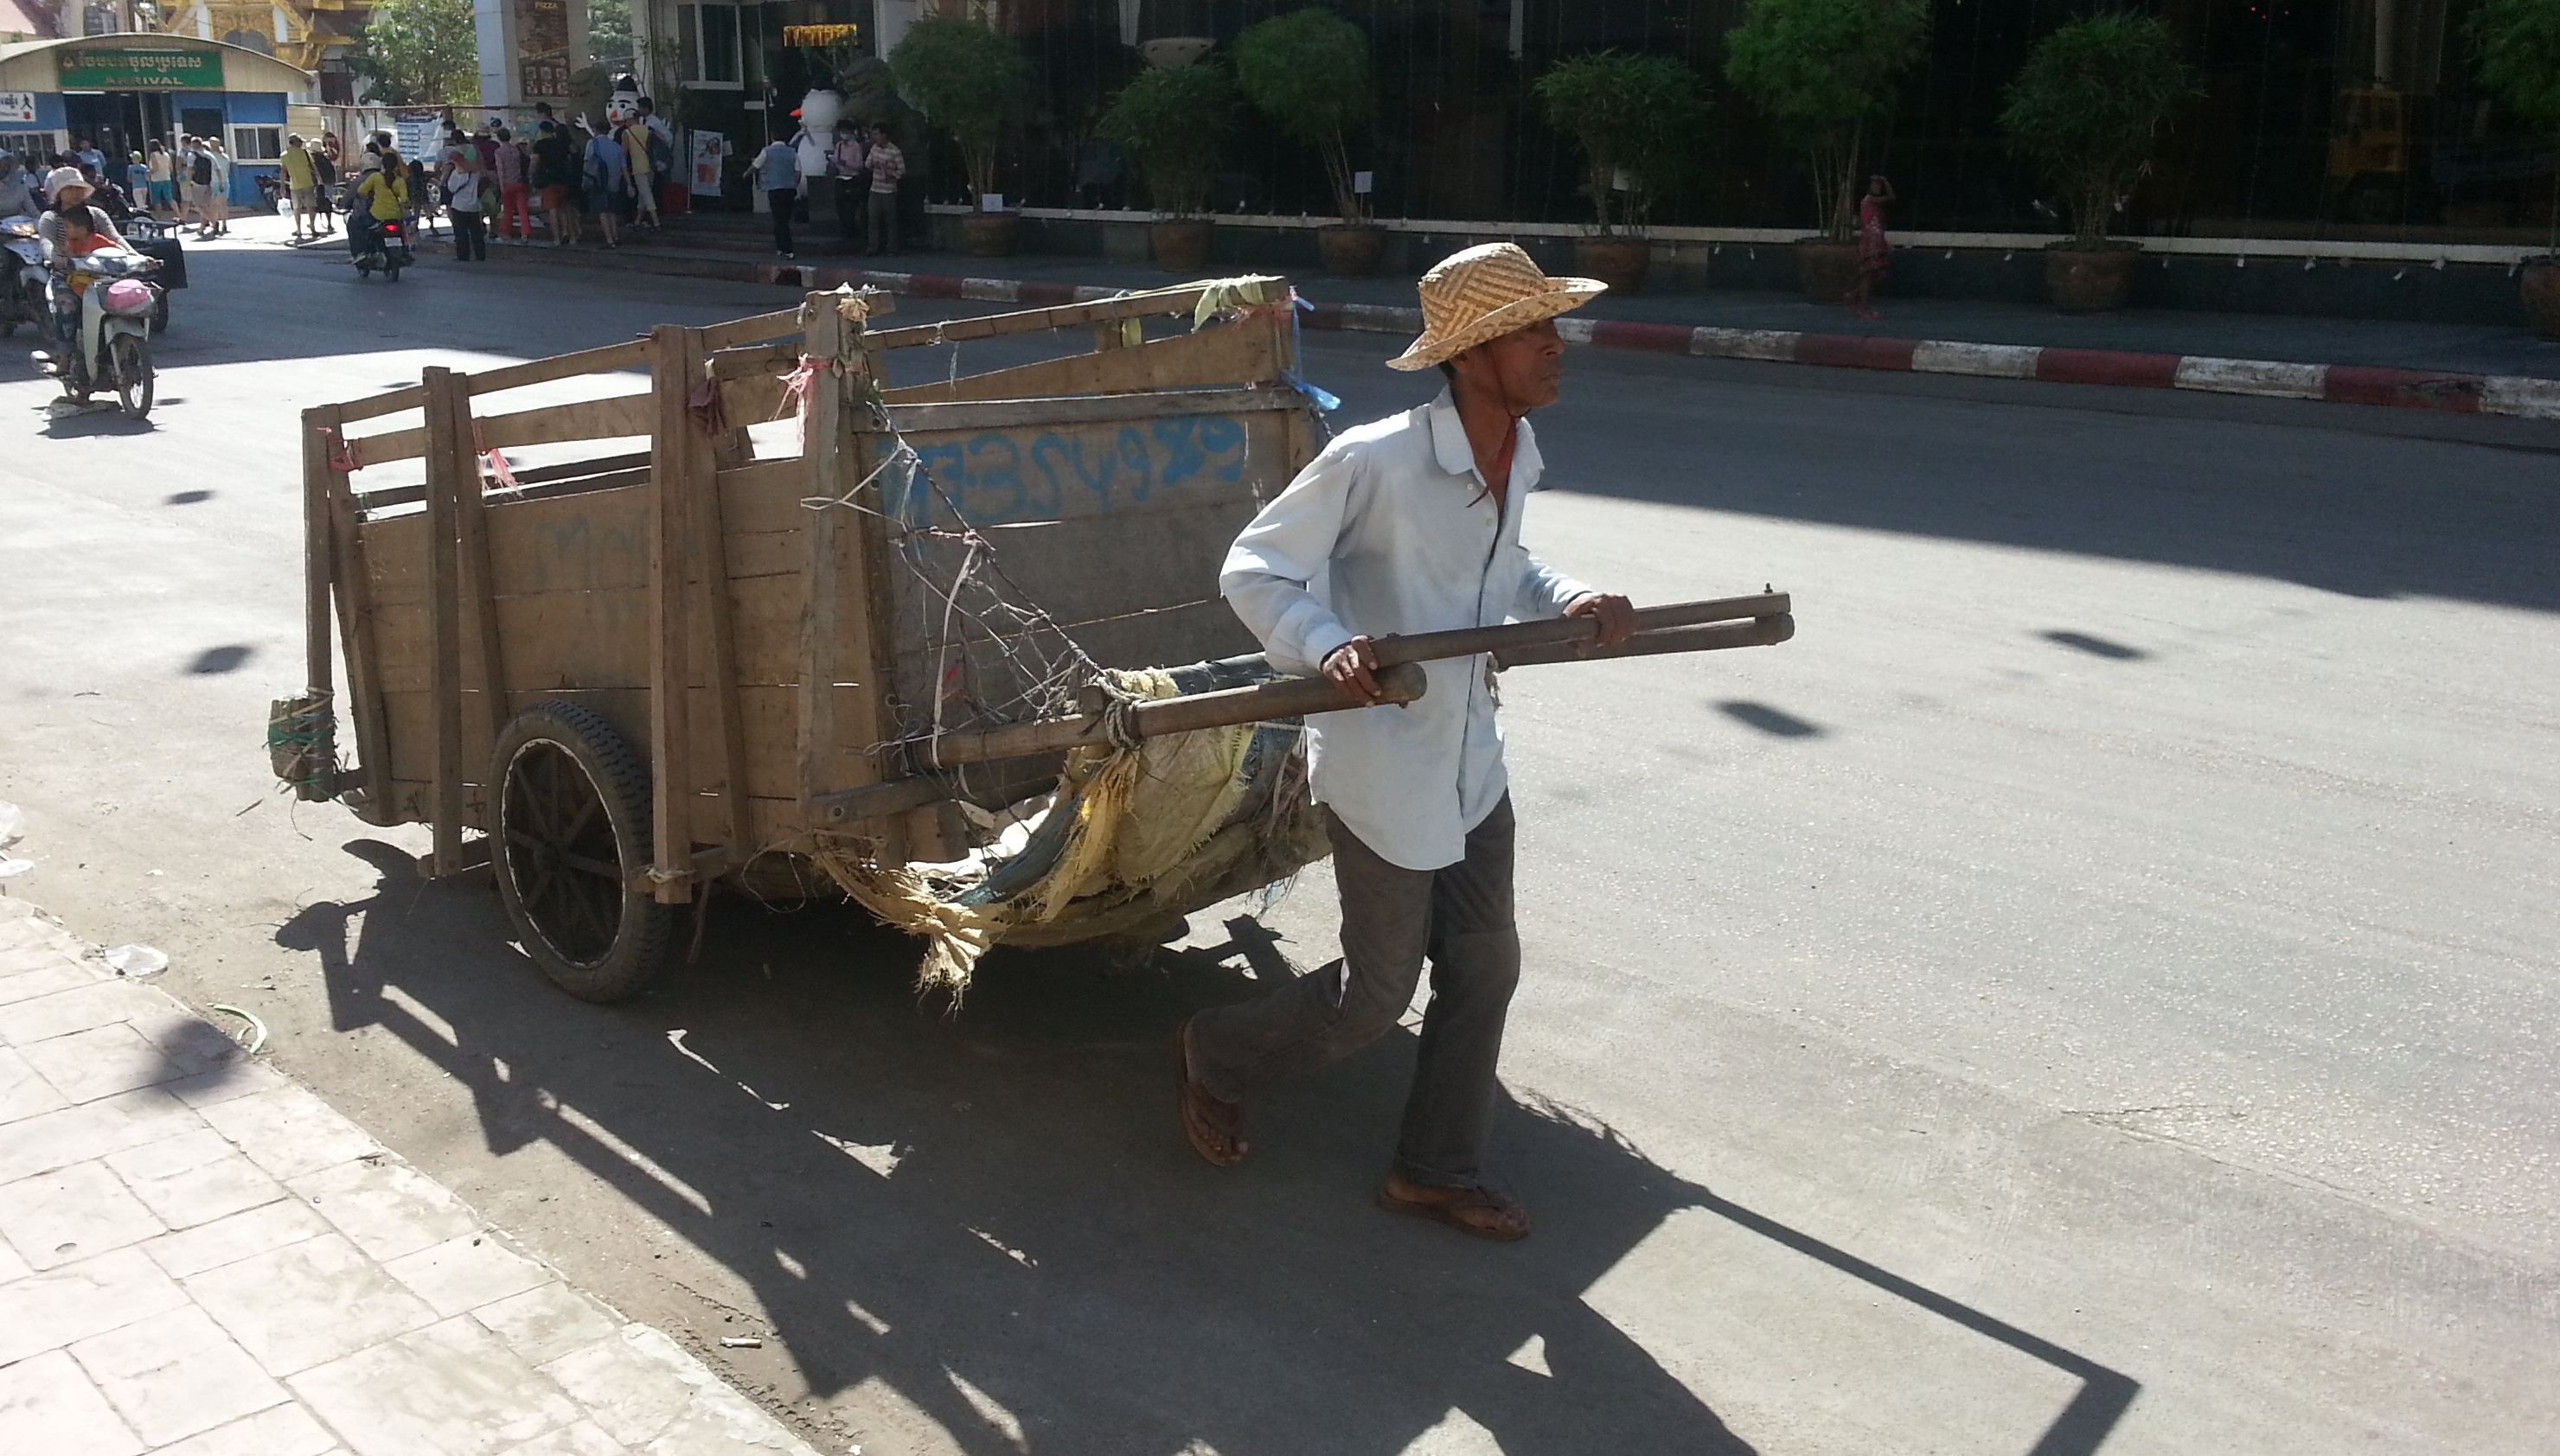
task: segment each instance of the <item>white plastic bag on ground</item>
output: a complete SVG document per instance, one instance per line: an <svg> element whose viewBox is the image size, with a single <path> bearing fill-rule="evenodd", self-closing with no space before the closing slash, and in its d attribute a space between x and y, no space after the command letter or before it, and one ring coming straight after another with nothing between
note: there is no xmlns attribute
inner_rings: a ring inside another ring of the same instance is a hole
<svg viewBox="0 0 2560 1456"><path fill-rule="evenodd" d="M139 945L124 945L106 950L102 956L104 963L118 975L130 977L148 976L164 970L170 962L167 954L157 948Z"/></svg>

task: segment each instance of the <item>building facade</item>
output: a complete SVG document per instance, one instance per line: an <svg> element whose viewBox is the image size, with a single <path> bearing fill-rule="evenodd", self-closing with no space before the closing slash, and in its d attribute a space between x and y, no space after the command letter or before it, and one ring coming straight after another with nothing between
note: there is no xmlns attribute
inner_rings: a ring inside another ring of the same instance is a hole
<svg viewBox="0 0 2560 1456"><path fill-rule="evenodd" d="M2526 238L2549 205L2555 151L2485 99L2474 78L2462 29L2477 0L2139 0L2117 7L2160 16L2179 39L2201 85L2164 131L2154 166L2127 204L2123 231L2210 235ZM1375 127L1354 143L1383 217L1568 222L1587 216L1571 143L1546 123L1528 87L1559 57L1610 48L1676 57L1695 69L1716 99L1696 144L1694 176L1656 211L1656 222L1780 227L1813 223L1811 189L1795 153L1721 78L1725 36L1740 20L1745 0L1332 0L1371 37L1379 106ZM650 85L677 91L696 123L756 136L828 69L816 53L786 43L791 27L855 24L875 55L886 51L921 13L968 14L1017 39L1039 73L1004 159L1003 193L1041 206L1143 204L1130 179L1089 138L1108 95L1141 69L1145 41L1195 35L1227 47L1245 26L1300 4L1293 0L636 0L635 28L664 43ZM1896 225L1960 231L2049 230L2047 188L2011 154L1996 122L2007 83L2041 36L2100 7L2091 0L1934 0L1926 55L1902 77L1865 160L1896 182ZM1316 214L1328 206L1319 160L1251 113L1239 118L1217 204L1221 209ZM937 198L956 190L956 167L931 144L914 146Z"/></svg>
<svg viewBox="0 0 2560 1456"><path fill-rule="evenodd" d="M36 158L66 152L83 138L114 158L181 135L220 137L235 161L230 198L235 205L253 206L258 202L257 176L275 174L283 150L288 106L318 101L317 76L258 51L215 41L152 34L113 33L83 38L33 41L0 46L0 149Z"/></svg>

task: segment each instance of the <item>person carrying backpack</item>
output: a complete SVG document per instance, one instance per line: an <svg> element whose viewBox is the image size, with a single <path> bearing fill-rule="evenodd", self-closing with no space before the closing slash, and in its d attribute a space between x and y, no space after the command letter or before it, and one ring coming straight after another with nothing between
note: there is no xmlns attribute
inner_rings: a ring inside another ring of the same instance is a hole
<svg viewBox="0 0 2560 1456"><path fill-rule="evenodd" d="M628 177L632 192L633 225L658 226L660 221L657 198L657 179L665 174L656 165L654 136L636 111L615 133L615 138L625 153Z"/></svg>
<svg viewBox="0 0 2560 1456"><path fill-rule="evenodd" d="M215 168L213 160L202 138L188 137L185 141L184 164L187 170L187 207L181 211L180 224L185 225L185 212L194 211L198 220L200 239L214 236L214 196Z"/></svg>

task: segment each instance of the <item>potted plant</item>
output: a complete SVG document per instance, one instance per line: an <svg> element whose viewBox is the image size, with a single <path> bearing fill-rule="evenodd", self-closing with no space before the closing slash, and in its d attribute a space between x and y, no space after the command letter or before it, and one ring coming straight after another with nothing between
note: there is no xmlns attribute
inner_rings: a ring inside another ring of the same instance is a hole
<svg viewBox="0 0 2560 1456"><path fill-rule="evenodd" d="M1749 0L1741 23L1727 36L1726 75L1804 152L1810 170L1822 234L1798 244L1800 282L1809 301L1840 302L1857 276L1858 256L1853 237L1866 121L1889 110L1893 99L1892 80L1921 55L1929 26L1927 0Z"/></svg>
<svg viewBox="0 0 2560 1456"><path fill-rule="evenodd" d="M2468 37L2477 58L2480 79L2492 97L2560 146L2560 0L2485 0L2468 22ZM2536 334L2560 340L2560 174L2554 174L2548 252L2522 260L2520 283L2524 310Z"/></svg>
<svg viewBox="0 0 2560 1456"><path fill-rule="evenodd" d="M1003 128L1029 84L1032 70L1013 42L976 22L951 15L918 19L888 55L888 65L900 92L932 122L951 133L961 149L973 211L963 219L964 248L972 256L1011 255L1018 243L1020 212L986 212L983 200L994 191L997 151Z"/></svg>
<svg viewBox="0 0 2560 1456"><path fill-rule="evenodd" d="M1291 140L1316 150L1323 160L1340 222L1318 231L1326 269L1337 276L1365 276L1375 271L1383 251L1386 232L1369 221L1366 197L1356 191L1347 135L1370 119L1374 109L1370 61L1365 35L1355 25L1325 7L1316 6L1267 19L1245 30L1235 42L1236 81L1249 102L1272 119Z"/></svg>
<svg viewBox="0 0 2560 1456"><path fill-rule="evenodd" d="M1203 214L1235 103L1234 85L1222 68L1204 63L1144 71L1116 95L1098 122L1097 131L1127 152L1137 167L1158 218L1150 232L1158 265L1170 272L1196 272L1207 264L1212 226Z"/></svg>
<svg viewBox="0 0 2560 1456"><path fill-rule="evenodd" d="M2130 295L2141 246L2131 239L2109 239L2109 225L2119 201L2148 166L2156 135L2172 107L2197 89L2168 28L2155 18L2118 13L2097 15L2062 27L2038 41L2010 86L2000 120L2013 150L2032 163L2062 195L2073 234L2048 246L2045 256L2046 291L2055 307L2065 313L2108 312L2122 307Z"/></svg>
<svg viewBox="0 0 2560 1456"><path fill-rule="evenodd" d="M1675 59L1603 52L1563 59L1541 76L1534 85L1551 125L1576 137L1584 157L1585 190L1595 209L1596 233L1576 239L1576 269L1626 293L1641 289L1652 249L1642 230L1654 200L1673 183L1697 143L1707 105L1694 71Z"/></svg>

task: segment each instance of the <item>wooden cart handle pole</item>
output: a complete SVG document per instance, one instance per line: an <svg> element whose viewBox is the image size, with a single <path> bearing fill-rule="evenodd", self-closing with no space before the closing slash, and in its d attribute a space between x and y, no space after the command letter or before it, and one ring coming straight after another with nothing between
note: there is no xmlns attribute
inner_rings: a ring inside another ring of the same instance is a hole
<svg viewBox="0 0 2560 1456"><path fill-rule="evenodd" d="M1129 712L1129 729L1140 738L1359 707L1330 678L1295 677L1238 688L1138 702ZM1026 722L993 729L945 733L906 748L914 773L1084 746L1106 745L1111 741L1103 715L1082 716ZM1385 702L1402 703L1422 698L1427 689L1426 675L1418 664L1405 664L1376 674Z"/></svg>
<svg viewBox="0 0 2560 1456"><path fill-rule="evenodd" d="M1489 654L1514 654L1555 645L1576 646L1593 640L1599 628L1595 618L1571 617L1377 639L1374 645L1380 663L1416 662ZM1784 616L1791 612L1791 596L1785 592L1676 604L1637 611L1637 631L1641 634L1699 625Z"/></svg>
<svg viewBox="0 0 2560 1456"><path fill-rule="evenodd" d="M1796 623L1791 614L1639 633L1625 642L1609 647L1587 647L1580 643L1553 644L1501 651L1494 655L1502 668L1782 644L1793 637Z"/></svg>

